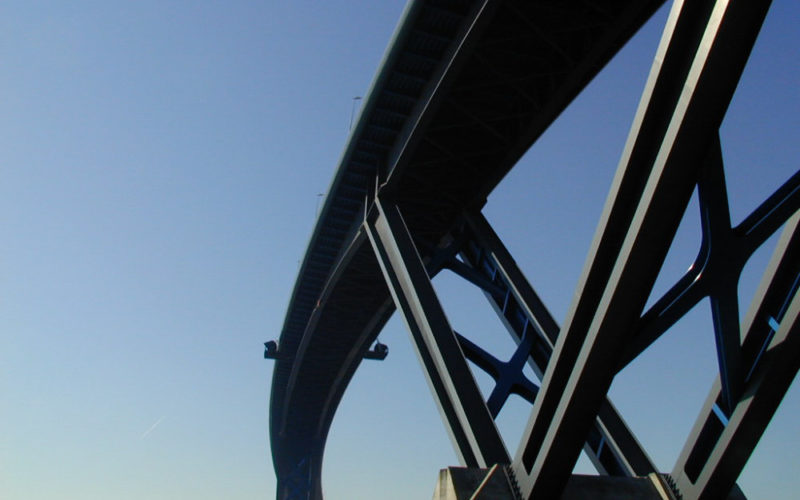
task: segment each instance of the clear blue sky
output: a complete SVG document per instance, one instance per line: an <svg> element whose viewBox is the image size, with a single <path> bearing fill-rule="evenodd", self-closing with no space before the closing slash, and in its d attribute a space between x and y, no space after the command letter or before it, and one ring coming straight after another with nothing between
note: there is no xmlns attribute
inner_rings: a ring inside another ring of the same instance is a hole
<svg viewBox="0 0 800 500"><path fill-rule="evenodd" d="M347 138L353 97L365 94L404 6L402 1L191 2L166 0L133 2L11 0L0 5L0 378L0 497L11 500L68 499L272 499L275 487L266 429L272 363L262 359L262 342L278 337L294 280L314 222L319 193L325 193ZM666 13L662 11L527 155L490 198L485 212L556 317L563 320L644 83ZM457 463L401 321L393 317L381 338L392 350L384 363L365 362L341 404L328 441L323 477L327 499L430 498L439 469ZM734 217L737 221L798 168L800 118L799 5L789 0L776 0L722 131ZM661 468L670 470L712 380L715 367L707 306L702 304L668 336L618 377L610 395ZM800 456L800 394L795 386L740 481L752 498L789 498ZM435 281L455 328L506 353L509 342L480 293L444 274ZM692 260L700 240L693 206L659 286L663 292ZM499 418L500 429L514 443L527 418L527 405L514 402ZM770 249L762 251L747 270L741 288L743 314Z"/></svg>

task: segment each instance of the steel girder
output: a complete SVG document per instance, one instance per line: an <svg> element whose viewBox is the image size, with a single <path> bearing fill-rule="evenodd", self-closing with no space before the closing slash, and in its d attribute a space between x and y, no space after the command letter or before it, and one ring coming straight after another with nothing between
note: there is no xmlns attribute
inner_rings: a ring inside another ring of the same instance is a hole
<svg viewBox="0 0 800 500"><path fill-rule="evenodd" d="M375 200L375 210L367 219L365 227L398 310L402 313L416 347L418 355L455 447L463 464L474 467L487 467L498 463L509 464L511 460L493 422L511 393L515 393L532 403L539 388L523 374L523 366L528 363L540 378L546 367L558 334L558 326L486 220L478 213L465 214L461 229L450 244L439 250L425 265L402 218L400 207L391 202ZM429 280L444 268L450 269L482 289L518 346L510 361L501 361L451 328ZM605 402L587 438L584 448L600 473L627 476L643 476L656 471L652 462L610 402ZM466 364L467 360L490 375L496 382L495 388L485 402Z"/></svg>
<svg viewBox="0 0 800 500"><path fill-rule="evenodd" d="M541 381L559 334L560 328L497 235L481 213L470 212L465 214L464 232L468 235L460 252L461 259L477 272L485 275L484 283L490 279L495 288L482 286L489 301L513 338L518 344L517 351L506 365L512 381L521 376L521 362L527 362ZM647 454L610 401L606 400L597 414L597 418L585 438L584 449L598 471L602 474L625 476L643 476L657 471ZM511 391L504 389L501 377L496 377L498 384L486 402L495 417Z"/></svg>
<svg viewBox="0 0 800 500"><path fill-rule="evenodd" d="M710 298L720 376L670 478L675 493L687 498L721 498L736 489L735 481L798 370L800 300L796 293L800 276L800 231L796 231L798 216L787 227L750 313L744 342L740 342L737 285L743 267L753 252L800 208L800 173L794 175L737 227L731 227L718 129L770 2L677 2L673 9L575 299L562 333L481 214L466 214L460 231L450 232L450 244L418 250L418 245L433 246L422 238L416 243L389 191L383 200L379 192L365 226L397 307L402 311L457 451L466 465L483 467L507 461L507 452L492 420L512 392L534 403L530 421L511 468L524 498L554 498L562 491L582 444L601 473L644 476L656 469L605 396L615 375L703 298ZM501 361L450 328L429 280L444 267L483 289L519 346L511 360ZM703 242L694 267L643 316L644 306L695 186L699 192ZM485 403L466 366L466 359L492 376L497 384ZM521 373L526 362L542 380L541 390Z"/></svg>
<svg viewBox="0 0 800 500"><path fill-rule="evenodd" d="M627 144L570 312L543 381L543 388L534 406L521 448L514 460L514 470L525 497L553 498L563 489L580 449L581 442L603 400L620 365L620 354L635 335L640 316L704 164L711 177L719 171L720 160L717 132L770 2L675 2ZM729 410L741 404L744 375L739 337L738 315L728 296L717 292L737 281L740 267L725 266L712 279L715 290L711 292L723 394L720 401ZM725 225L718 209L725 199L703 204L716 213L715 226ZM726 495L734 483L718 483L717 494ZM747 457L753 448L736 450Z"/></svg>
<svg viewBox="0 0 800 500"><path fill-rule="evenodd" d="M459 346L459 340L449 324L411 237L396 205L376 200L375 209L368 217L365 226L397 308L401 313L410 331L418 355L453 442L462 462L471 467L487 467L498 463L509 464L509 455Z"/></svg>
<svg viewBox="0 0 800 500"><path fill-rule="evenodd" d="M705 296L712 302L721 376L672 475L686 498L713 498L729 490L797 369L786 356L794 349L794 286L779 271L763 285L752 325L740 346L729 288L754 250L798 209L798 173L738 226L730 227L717 130L769 2L677 2L670 18L574 303L562 332L509 257L499 250L487 260L486 249L502 247L474 210L525 150L660 3L615 2L601 24L580 24L593 16L576 17L575 36L567 45L579 51L547 62L553 67L530 71L526 65L529 49L561 51L560 41L538 30L534 44L523 35L543 23L537 2L476 2L474 8L443 12L454 46L442 42L436 54L421 54L413 41L397 40L351 139L303 264L278 349L271 408L272 444L281 495L292 489L319 499L322 454L332 415L358 363L393 310L393 301L403 305L421 358L463 463L480 465L512 459L492 423L508 395L514 392L534 403L531 421L511 465L526 496L556 496L583 445L600 472L627 475L648 473L653 465L605 397L612 377ZM428 280L445 267L482 288L520 346L511 360L501 361L450 328ZM704 240L695 267L644 315L644 302L695 183L700 193ZM495 377L496 387L486 402L476 389L466 360ZM567 2L561 14L595 9L581 2ZM520 372L526 362L542 380L541 389ZM501 63L490 55L508 53L511 46L525 49ZM786 249L780 262L798 262L797 255ZM409 13L424 13L429 6L417 1ZM506 23L517 23L513 36L504 38ZM574 67L559 66L573 57ZM489 280L486 266L495 267ZM363 210L370 215L361 226Z"/></svg>
<svg viewBox="0 0 800 500"><path fill-rule="evenodd" d="M721 411L725 397L720 375L713 386L672 473L678 490L687 498L711 499L723 497L734 483L778 407L800 368L800 296L797 292L800 279L800 212L787 223L744 323L745 334L740 351L743 369L742 391L732 411Z"/></svg>
<svg viewBox="0 0 800 500"><path fill-rule="evenodd" d="M464 208L480 206L494 187L533 142L661 4L664 0L613 0L600 7L578 0L566 0L557 4L519 0L454 2L447 0L417 0L410 3L355 124L303 259L278 342L270 398L270 440L276 476L286 477L304 460L321 463L326 435L340 397L366 351L360 340L372 341L394 307L374 258L352 244L363 218L365 196L377 176L383 190L392 190L404 202L406 221L416 237L435 242L449 233ZM372 298L385 297L391 307ZM347 263L352 251L358 256Z"/></svg>

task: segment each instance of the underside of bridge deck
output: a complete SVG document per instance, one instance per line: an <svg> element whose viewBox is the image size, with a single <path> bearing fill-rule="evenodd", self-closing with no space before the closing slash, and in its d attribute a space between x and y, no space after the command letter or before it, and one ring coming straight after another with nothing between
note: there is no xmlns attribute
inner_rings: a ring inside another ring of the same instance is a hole
<svg viewBox="0 0 800 500"><path fill-rule="evenodd" d="M564 325L558 326L480 211L488 195L525 152L658 7L662 1L560 2L423 0L409 4L350 137L303 262L277 347L270 406L270 436L280 498L322 498L321 467L327 434L342 395L368 349L395 309L404 317L462 465L477 467L507 464L523 498L556 498L562 491L582 448L602 474L639 478L658 471L606 396L614 376L705 296L712 304L720 377L674 471L673 487L687 498L720 498L727 494L796 373L798 244L796 212L800 206L800 175L796 174L738 226L730 226L718 129L770 3L761 1L675 2L572 306ZM500 360L451 329L429 280L443 269L451 270L483 291L519 346L511 360ZM704 243L695 267L646 312L645 303L694 188L700 192ZM740 327L734 286L743 267L756 248L785 224L784 234L747 320ZM493 422L509 395L518 394L532 404L531 418L519 449L508 451ZM493 377L496 389L484 400L472 377L468 362ZM532 367L536 381L522 374L525 365Z"/></svg>

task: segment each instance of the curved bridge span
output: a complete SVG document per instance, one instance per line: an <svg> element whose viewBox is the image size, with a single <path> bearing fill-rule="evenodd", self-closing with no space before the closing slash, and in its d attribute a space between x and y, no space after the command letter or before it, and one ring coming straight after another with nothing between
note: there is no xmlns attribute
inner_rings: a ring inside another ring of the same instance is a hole
<svg viewBox="0 0 800 500"><path fill-rule="evenodd" d="M800 173L793 176L737 227L730 227L718 129L770 3L752 0L679 2L674 4L571 309L563 325L559 327L480 212L488 195L525 152L663 2L659 1L564 2L419 0L409 3L353 130L314 231L296 283L279 340L266 354L275 359L270 408L270 438L280 498L322 498L321 469L326 439L335 411L351 378L389 317L397 310L405 320L462 465L480 468L502 463L522 498L556 498L564 488L580 451L585 450L601 474L634 478L658 472L606 395L615 374L648 347L701 299L711 299L720 375L671 475L663 487L681 492L684 498L722 498L727 495L797 371L800 257L800 233L795 231L800 205ZM429 280L446 268L483 290L519 346L511 360L500 360L451 329ZM644 307L694 188L700 193L704 241L696 265L647 311ZM748 316L740 323L735 283L750 254L783 226L783 235ZM493 422L510 394L518 394L532 403L531 417L520 449L508 451ZM489 373L497 384L488 399L480 395L467 363ZM528 380L522 370L530 365L539 380Z"/></svg>

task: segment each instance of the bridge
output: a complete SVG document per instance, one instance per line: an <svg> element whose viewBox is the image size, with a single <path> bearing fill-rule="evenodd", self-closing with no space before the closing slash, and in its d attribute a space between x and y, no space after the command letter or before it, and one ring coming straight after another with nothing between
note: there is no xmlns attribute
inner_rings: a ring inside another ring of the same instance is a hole
<svg viewBox="0 0 800 500"><path fill-rule="evenodd" d="M501 464L515 497L556 498L564 492L579 454L584 450L601 475L620 478L653 478L666 498L711 499L739 493L735 482L798 371L800 359L800 298L796 295L800 274L800 172L794 174L738 225L731 224L718 130L771 2L756 0L674 2L568 315L559 326L481 211L490 192L581 91L664 2L651 0L584 2L414 0L408 4L350 137L305 254L278 342L268 342L265 356L275 359L271 393L269 433L280 499L322 499L321 471L326 440L338 404L362 359L386 356L385 347L370 348L395 310L405 321L461 464L479 470ZM614 376L644 351L700 301L710 299L719 375L672 471L658 471L607 395ZM430 281L445 268L482 290L518 346L511 358L503 361L451 328ZM644 309L693 191L698 190L703 242L694 265L658 301ZM736 285L747 260L770 236L782 233L747 316L740 323ZM501 438L494 421L512 393L526 399L532 407L522 441L513 449ZM496 383L490 395L484 398L472 375L472 369L484 370ZM525 376L525 366L532 368L536 379Z"/></svg>

